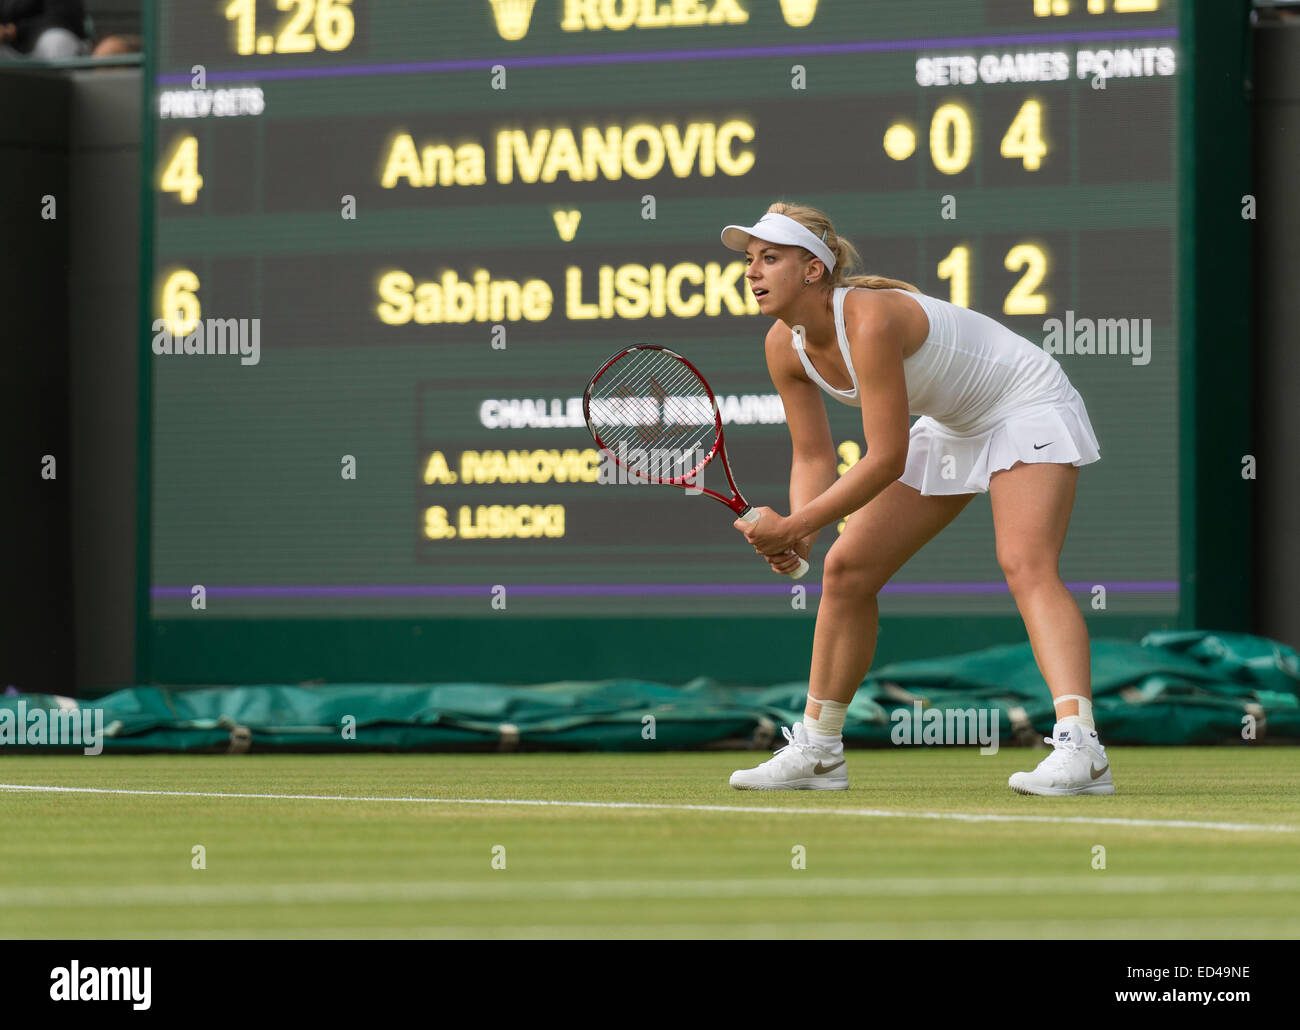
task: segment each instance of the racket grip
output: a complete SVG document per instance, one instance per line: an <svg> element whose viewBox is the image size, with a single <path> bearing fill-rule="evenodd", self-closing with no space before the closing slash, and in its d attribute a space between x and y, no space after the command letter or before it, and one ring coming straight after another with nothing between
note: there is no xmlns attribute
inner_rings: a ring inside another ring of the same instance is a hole
<svg viewBox="0 0 1300 1030"><path fill-rule="evenodd" d="M799 564L796 570L788 574L791 579L799 579L807 573L810 567L808 562L800 556L798 559ZM739 517L744 521L752 523L758 522L760 517L756 509L752 507Z"/></svg>

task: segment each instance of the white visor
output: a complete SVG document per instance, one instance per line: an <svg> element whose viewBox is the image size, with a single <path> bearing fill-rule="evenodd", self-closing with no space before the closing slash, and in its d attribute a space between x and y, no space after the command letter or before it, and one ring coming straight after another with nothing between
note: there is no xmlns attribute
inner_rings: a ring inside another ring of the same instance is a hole
<svg viewBox="0 0 1300 1030"><path fill-rule="evenodd" d="M743 253L748 246L750 237L772 243L799 246L808 250L824 263L828 273L833 271L836 262L833 253L827 245L799 222L779 213L768 212L753 226L728 225L721 233L722 242L727 248Z"/></svg>

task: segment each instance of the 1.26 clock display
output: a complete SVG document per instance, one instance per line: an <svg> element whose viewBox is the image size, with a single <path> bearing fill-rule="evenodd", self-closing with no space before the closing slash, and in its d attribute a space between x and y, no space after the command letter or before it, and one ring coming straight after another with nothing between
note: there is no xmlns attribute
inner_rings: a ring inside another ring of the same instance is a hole
<svg viewBox="0 0 1300 1030"><path fill-rule="evenodd" d="M233 48L239 55L309 53L318 49L335 52L347 49L355 34L355 20L350 5L353 0L275 0L276 9L288 15L277 18L275 27L259 26L257 0L233 0L224 10L225 18L232 23Z"/></svg>

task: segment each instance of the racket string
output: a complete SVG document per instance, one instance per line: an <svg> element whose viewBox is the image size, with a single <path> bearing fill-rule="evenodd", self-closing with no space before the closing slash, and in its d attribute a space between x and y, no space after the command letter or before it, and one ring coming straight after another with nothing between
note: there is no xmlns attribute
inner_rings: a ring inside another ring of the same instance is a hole
<svg viewBox="0 0 1300 1030"><path fill-rule="evenodd" d="M647 463L658 465L668 464L669 468L665 470L665 478L673 478L692 468L703 459L703 449L708 440L705 434L693 434L681 433L669 436L643 430L632 433L623 433L603 441L624 463L642 472Z"/></svg>
<svg viewBox="0 0 1300 1030"><path fill-rule="evenodd" d="M658 349L633 350L611 366L591 390L591 419L607 449L614 451L621 463L639 474L681 479L699 466L715 441L716 417L709 393L696 372L679 359Z"/></svg>

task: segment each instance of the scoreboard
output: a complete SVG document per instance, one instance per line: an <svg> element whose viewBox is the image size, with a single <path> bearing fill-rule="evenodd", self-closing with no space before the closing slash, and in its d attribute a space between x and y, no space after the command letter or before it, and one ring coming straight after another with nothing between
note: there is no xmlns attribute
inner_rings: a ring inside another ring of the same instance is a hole
<svg viewBox="0 0 1300 1030"><path fill-rule="evenodd" d="M1195 327L1185 298L1191 173L1185 112L1197 71L1189 57L1192 0L200 0L154 4L148 18L146 281L142 303L146 543L141 560L145 637L288 623L453 627L496 624L559 622L593 634L609 620L733 619L812 626L820 562L838 527L822 531L805 595L769 572L711 500L624 481L601 463L581 419L581 389L603 358L632 343L664 343L695 361L719 393L733 467L749 501L788 512L789 436L763 357L766 320L745 287L743 261L717 238L725 223L751 224L777 199L819 206L863 255L864 268L997 318L1056 358L1086 401L1103 459L1083 470L1060 572L1096 627L1187 624L1187 363ZM1017 613L997 565L988 500L979 500L901 571L882 597L882 613L926 624ZM842 473L864 454L859 414L826 399Z"/></svg>

